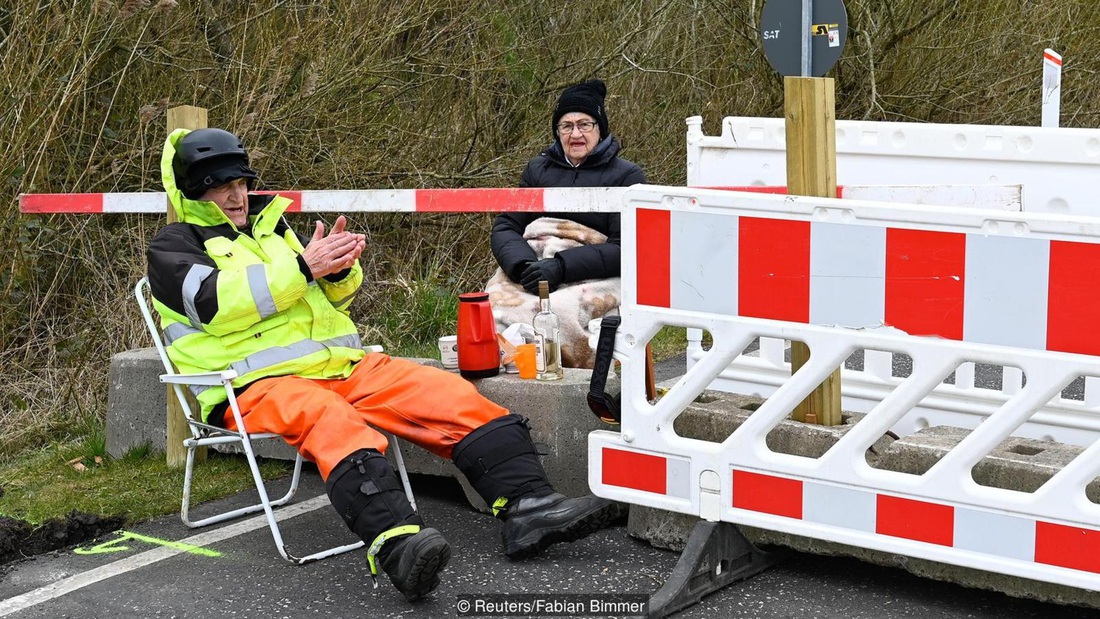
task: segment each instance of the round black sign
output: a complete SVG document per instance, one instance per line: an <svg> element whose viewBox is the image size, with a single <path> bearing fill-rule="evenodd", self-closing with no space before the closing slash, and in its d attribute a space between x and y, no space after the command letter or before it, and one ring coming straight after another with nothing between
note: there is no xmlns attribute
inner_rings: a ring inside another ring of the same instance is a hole
<svg viewBox="0 0 1100 619"><path fill-rule="evenodd" d="M760 29L765 55L770 64L776 71L785 76L802 76L803 1L810 2L812 7L809 29L811 43L809 47L811 59L809 76L820 77L829 71L840 57L847 40L847 19L843 0L767 0L763 8Z"/></svg>

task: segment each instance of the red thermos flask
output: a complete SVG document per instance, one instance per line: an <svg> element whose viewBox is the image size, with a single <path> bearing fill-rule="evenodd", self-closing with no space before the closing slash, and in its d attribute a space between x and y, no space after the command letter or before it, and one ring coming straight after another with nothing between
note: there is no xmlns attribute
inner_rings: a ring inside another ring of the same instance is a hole
<svg viewBox="0 0 1100 619"><path fill-rule="evenodd" d="M499 374L500 362L500 352L488 293L484 292L459 294L459 302L457 332L457 349L460 374L465 378L471 379L491 377Z"/></svg>

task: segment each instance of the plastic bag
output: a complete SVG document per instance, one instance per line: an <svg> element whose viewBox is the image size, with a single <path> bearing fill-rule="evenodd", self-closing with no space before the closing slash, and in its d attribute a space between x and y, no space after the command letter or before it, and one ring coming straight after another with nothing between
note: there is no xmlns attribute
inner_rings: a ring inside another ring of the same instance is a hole
<svg viewBox="0 0 1100 619"><path fill-rule="evenodd" d="M505 369L506 373L518 373L518 369L513 362L516 351L516 345L522 344L534 340L534 331L531 325L523 323L514 323L508 327L502 332L498 332L497 337L502 356L501 362Z"/></svg>

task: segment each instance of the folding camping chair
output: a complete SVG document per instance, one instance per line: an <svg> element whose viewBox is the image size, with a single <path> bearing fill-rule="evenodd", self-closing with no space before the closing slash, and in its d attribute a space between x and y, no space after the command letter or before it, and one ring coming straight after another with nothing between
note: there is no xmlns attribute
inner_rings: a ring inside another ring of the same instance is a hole
<svg viewBox="0 0 1100 619"><path fill-rule="evenodd" d="M246 432L232 386L232 381L238 374L232 370L192 374L179 374L169 359L158 327L149 306L149 287L147 278L142 278L135 287L135 294L145 321L165 370L160 377L161 382L172 385L172 389L181 406L192 435L183 441L187 451L183 495L180 515L184 524L191 528L202 527L260 511L264 512L278 551L283 558L299 565L364 547L363 541L331 548L298 558L287 551L273 509L289 502L295 494L299 483L303 459L300 454L296 457L290 487L286 494L277 500L270 500L265 483L261 476L252 445L253 441L281 438L276 434ZM195 450L200 446L239 444L247 459L261 502L249 506L228 511L198 520L191 520L189 513L191 485L194 471ZM230 410L240 431L233 431L203 423L196 416L182 390L182 386L221 386L227 393ZM386 432L404 489L412 508L417 510L398 440ZM381 347L368 347L373 351L380 351Z"/></svg>

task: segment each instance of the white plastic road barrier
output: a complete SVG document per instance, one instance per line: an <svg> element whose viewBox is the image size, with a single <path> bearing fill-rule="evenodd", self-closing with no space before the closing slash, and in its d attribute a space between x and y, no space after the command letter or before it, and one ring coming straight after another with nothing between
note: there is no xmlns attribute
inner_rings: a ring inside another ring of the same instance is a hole
<svg viewBox="0 0 1100 619"><path fill-rule="evenodd" d="M506 188L367 190L271 191L257 193L278 193L293 200L288 212L497 212L514 211L549 212L619 212L624 188ZM1020 210L1021 196L1020 186L896 186L871 185L838 187L840 197L924 204L968 205L1001 210ZM25 194L20 196L20 210L24 213L137 213L164 214L167 196L162 192L127 193ZM783 193L785 187L758 187L728 188Z"/></svg>
<svg viewBox="0 0 1100 619"><path fill-rule="evenodd" d="M629 189L623 213L623 306L615 356L623 363L622 431L596 431L589 435L589 483L597 495L621 501L942 562L1100 591L1100 506L1086 498L1085 486L1100 474L1100 441L1095 441L1033 493L977 485L970 469L1080 375L1100 376L1100 291L1091 280L1100 265L1100 221L1078 218L648 186ZM964 362L1003 363L1008 358L1026 377L1026 383L921 476L872 468L865 451ZM820 458L773 452L765 436L856 349L900 352L913 358L913 371ZM675 419L756 337L804 341L812 351L808 363L786 381L722 443L681 437L674 430ZM645 344L663 325L703 328L713 335L713 344L664 397L652 404L644 399ZM1097 405L1081 405L1081 415L1100 416Z"/></svg>
<svg viewBox="0 0 1100 619"><path fill-rule="evenodd" d="M1020 184L1023 188L1023 211L1030 212L1100 216L1100 199L1096 195L1093 179L1100 178L1100 129L967 125L836 120L837 182L844 185L943 185ZM783 118L724 117L721 136L705 136L702 131L702 117L687 118L687 184L691 186L752 185L786 185L785 130Z"/></svg>

